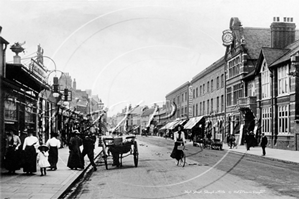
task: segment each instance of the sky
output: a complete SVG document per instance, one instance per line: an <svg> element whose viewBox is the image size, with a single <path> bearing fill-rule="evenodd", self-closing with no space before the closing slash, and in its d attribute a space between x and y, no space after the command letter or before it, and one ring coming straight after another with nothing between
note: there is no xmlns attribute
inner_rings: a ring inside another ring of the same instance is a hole
<svg viewBox="0 0 300 199"><path fill-rule="evenodd" d="M2 29L1 36L11 44L27 42L23 45L25 52L19 55L25 60L36 55L37 47L40 44L49 59L44 59L44 63L49 70L58 70L69 73L77 83L77 88L82 90L91 89L93 95L98 95L109 110L109 115L115 114L129 104L133 106L138 104L143 105L163 104L166 95L185 83L223 56L225 51L221 38L223 30L229 29L229 24L231 17L238 17L244 27L256 27L269 28L274 17L293 17L297 29L299 29L299 0L158 0L67 0L63 1L55 0L0 0L0 25ZM13 54L8 48L6 58L7 62L13 61Z"/></svg>

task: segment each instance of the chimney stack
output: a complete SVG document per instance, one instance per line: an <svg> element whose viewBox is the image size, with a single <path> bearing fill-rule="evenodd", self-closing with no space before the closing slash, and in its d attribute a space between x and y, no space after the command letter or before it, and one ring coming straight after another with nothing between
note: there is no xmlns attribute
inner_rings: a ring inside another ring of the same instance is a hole
<svg viewBox="0 0 300 199"><path fill-rule="evenodd" d="M295 30L296 26L294 22L293 24L293 18L289 17L285 17L283 18L283 22L281 22L279 17L275 17L273 18L273 22L271 25L271 47L274 48L284 48L295 41L295 36L296 32Z"/></svg>

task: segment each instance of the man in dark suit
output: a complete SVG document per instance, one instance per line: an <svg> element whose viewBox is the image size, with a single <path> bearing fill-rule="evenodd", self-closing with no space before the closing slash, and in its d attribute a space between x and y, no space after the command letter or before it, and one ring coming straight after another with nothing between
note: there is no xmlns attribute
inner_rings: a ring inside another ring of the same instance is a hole
<svg viewBox="0 0 300 199"><path fill-rule="evenodd" d="M265 148L266 148L268 141L268 140L264 133L262 133L262 136L260 146L261 144L263 154L261 155L265 156L266 154Z"/></svg>
<svg viewBox="0 0 300 199"><path fill-rule="evenodd" d="M84 164L84 159L85 155L87 155L89 159L92 166L93 166L95 172L97 170L96 165L94 161L94 151L96 139L96 137L94 133L90 132L89 134L84 137L83 142L83 143L82 160Z"/></svg>

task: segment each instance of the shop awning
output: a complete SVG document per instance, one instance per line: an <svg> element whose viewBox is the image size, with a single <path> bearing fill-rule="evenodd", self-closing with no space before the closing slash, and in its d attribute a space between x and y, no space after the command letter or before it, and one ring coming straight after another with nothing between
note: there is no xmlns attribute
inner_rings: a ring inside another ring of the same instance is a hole
<svg viewBox="0 0 300 199"><path fill-rule="evenodd" d="M192 129L197 123L201 121L202 118L205 118L203 116L199 116L199 117L190 118L188 122L184 125L184 129Z"/></svg>
<svg viewBox="0 0 300 199"><path fill-rule="evenodd" d="M160 127L161 130L166 129L174 129L171 127L174 127L174 125L177 125L175 124L179 122L175 120L176 121L172 121L168 123L164 126L161 128Z"/></svg>

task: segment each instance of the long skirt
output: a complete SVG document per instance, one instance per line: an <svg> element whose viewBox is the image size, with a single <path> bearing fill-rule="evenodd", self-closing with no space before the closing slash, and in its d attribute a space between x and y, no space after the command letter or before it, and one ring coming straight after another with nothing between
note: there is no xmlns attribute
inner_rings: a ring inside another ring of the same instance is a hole
<svg viewBox="0 0 300 199"><path fill-rule="evenodd" d="M24 160L23 171L26 172L36 172L37 168L37 154L34 146L26 146L24 156L25 156Z"/></svg>
<svg viewBox="0 0 300 199"><path fill-rule="evenodd" d="M70 150L70 152L68 160L67 166L72 169L75 168L75 169L78 168L83 168L82 155L80 151L81 150L74 150L76 151Z"/></svg>
<svg viewBox="0 0 300 199"><path fill-rule="evenodd" d="M50 167L55 169L57 168L58 156L58 148L56 147L50 147L49 151L49 155L48 160L50 164Z"/></svg>
<svg viewBox="0 0 300 199"><path fill-rule="evenodd" d="M20 170L18 169L20 169L19 152L18 150L15 150L15 146L10 146L12 147L8 147L7 150L5 157L5 163L4 161L5 165L4 163L6 169L10 171Z"/></svg>
<svg viewBox="0 0 300 199"><path fill-rule="evenodd" d="M174 147L170 156L172 158L177 159L175 160L180 160L182 156L182 151L177 149L178 145L179 146L183 144L175 142L174 145Z"/></svg>

